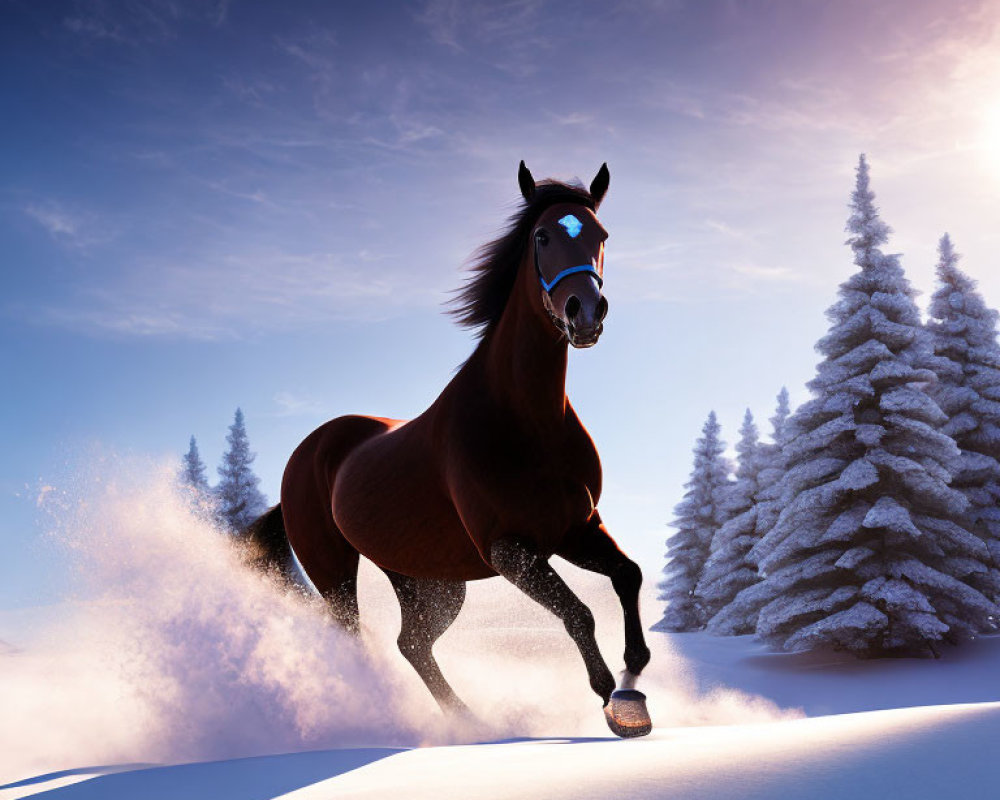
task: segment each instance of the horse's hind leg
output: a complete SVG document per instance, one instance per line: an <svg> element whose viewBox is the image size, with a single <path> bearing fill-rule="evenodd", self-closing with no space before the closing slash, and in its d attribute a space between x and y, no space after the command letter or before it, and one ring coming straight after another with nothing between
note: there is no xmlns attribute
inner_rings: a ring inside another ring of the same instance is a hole
<svg viewBox="0 0 1000 800"><path fill-rule="evenodd" d="M433 644L453 623L464 603L466 592L466 583L412 578L389 570L384 570L393 586L401 607L401 630L397 641L400 651L416 670L442 709L448 711L463 711L468 710L444 678L432 652Z"/></svg>
<svg viewBox="0 0 1000 800"><path fill-rule="evenodd" d="M325 599L334 620L348 632L356 635L361 630L357 594L357 578L360 558L357 550L347 541L333 519L329 501L325 499L325 492L317 488L316 482L293 474L294 480L289 478L291 461L282 488L282 510L288 540L304 571L320 595Z"/></svg>
<svg viewBox="0 0 1000 800"><path fill-rule="evenodd" d="M638 676L650 660L650 652L646 644L639 612L639 594L642 582L642 574L639 566L622 553L606 530L596 510L583 528L571 531L556 554L580 568L610 577L613 588L620 600L624 615L625 649L624 655L626 670L633 676Z"/></svg>
<svg viewBox="0 0 1000 800"><path fill-rule="evenodd" d="M321 591L322 596L326 601L332 615L338 624L348 632L355 635L360 634L360 617L357 594L357 574L355 570L355 574L346 577L341 581ZM357 553L354 557L356 565L358 560Z"/></svg>
<svg viewBox="0 0 1000 800"><path fill-rule="evenodd" d="M349 633L356 635L360 633L360 620L357 593L357 578L360 558L359 554L342 535L334 522L317 515L316 519L307 519L304 524L299 518L293 518L296 527L289 526L290 539L304 571L326 602L334 621Z"/></svg>
<svg viewBox="0 0 1000 800"><path fill-rule="evenodd" d="M492 545L490 558L493 568L531 598L560 618L584 659L591 687L606 706L615 687L615 681L600 652L594 635L595 621L592 612L570 589L544 558L537 553L527 542L514 538L503 538Z"/></svg>
<svg viewBox="0 0 1000 800"><path fill-rule="evenodd" d="M335 621L349 633L357 635L361 630L357 594L357 578L360 558L358 553L343 536L327 511L317 503L307 504L300 502L296 506L282 504L289 539L303 569L318 592L326 601L331 614ZM293 495L286 487L282 496Z"/></svg>

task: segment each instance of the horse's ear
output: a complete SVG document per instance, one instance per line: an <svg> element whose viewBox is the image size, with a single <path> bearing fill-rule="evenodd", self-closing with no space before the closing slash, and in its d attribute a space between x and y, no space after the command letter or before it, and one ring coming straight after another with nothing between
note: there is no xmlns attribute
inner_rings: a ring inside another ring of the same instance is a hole
<svg viewBox="0 0 1000 800"><path fill-rule="evenodd" d="M518 181L521 192L525 200L530 202L534 195L535 191L535 182L532 175L522 159L519 166Z"/></svg>
<svg viewBox="0 0 1000 800"><path fill-rule="evenodd" d="M599 206L609 186L610 176L606 161L600 168L597 174L590 185L589 191L594 202L595 208Z"/></svg>

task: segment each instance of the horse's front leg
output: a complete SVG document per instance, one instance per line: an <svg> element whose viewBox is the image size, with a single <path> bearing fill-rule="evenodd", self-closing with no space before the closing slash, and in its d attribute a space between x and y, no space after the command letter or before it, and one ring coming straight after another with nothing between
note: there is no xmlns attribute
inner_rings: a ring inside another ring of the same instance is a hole
<svg viewBox="0 0 1000 800"><path fill-rule="evenodd" d="M603 525L599 513L595 510L588 521L583 526L571 530L555 553L578 567L610 577L613 587L621 602L624 618L625 648L624 657L627 674L622 685L631 689L632 680L639 675L650 660L650 652L646 644L639 609L639 594L642 582L642 573L638 565L622 553Z"/></svg>
<svg viewBox="0 0 1000 800"><path fill-rule="evenodd" d="M532 599L553 613L561 620L583 657L592 689L601 697L603 704L607 705L615 688L615 679L600 653L595 637L595 622L592 612L570 589L545 559L527 541L511 537L497 540L490 549L490 561L494 569Z"/></svg>

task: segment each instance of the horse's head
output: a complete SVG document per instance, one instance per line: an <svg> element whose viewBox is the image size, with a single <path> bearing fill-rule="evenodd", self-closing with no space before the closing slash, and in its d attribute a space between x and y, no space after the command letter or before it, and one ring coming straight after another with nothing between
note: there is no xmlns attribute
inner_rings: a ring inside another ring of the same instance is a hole
<svg viewBox="0 0 1000 800"><path fill-rule="evenodd" d="M604 244L608 234L598 220L595 213L609 185L609 170L604 163L592 182L589 190L594 206L570 201L557 203L544 209L531 231L530 246L540 293L536 295L545 314L575 348L592 347L601 335L609 304L602 293ZM535 192L535 182L522 160L520 165L519 182L523 196L530 202Z"/></svg>

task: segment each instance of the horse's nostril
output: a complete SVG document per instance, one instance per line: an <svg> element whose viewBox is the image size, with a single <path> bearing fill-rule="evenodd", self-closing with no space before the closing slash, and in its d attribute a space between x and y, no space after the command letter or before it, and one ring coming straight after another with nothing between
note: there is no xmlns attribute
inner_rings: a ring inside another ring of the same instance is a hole
<svg viewBox="0 0 1000 800"><path fill-rule="evenodd" d="M567 301L565 308L566 318L571 321L579 312L581 308L581 301L575 296L571 295Z"/></svg>
<svg viewBox="0 0 1000 800"><path fill-rule="evenodd" d="M598 301L597 310L597 318L600 322L607 316L609 305L607 299L602 295Z"/></svg>

